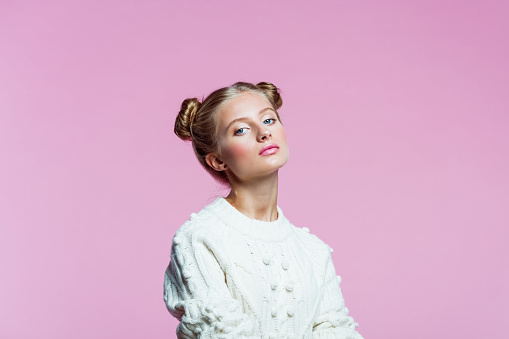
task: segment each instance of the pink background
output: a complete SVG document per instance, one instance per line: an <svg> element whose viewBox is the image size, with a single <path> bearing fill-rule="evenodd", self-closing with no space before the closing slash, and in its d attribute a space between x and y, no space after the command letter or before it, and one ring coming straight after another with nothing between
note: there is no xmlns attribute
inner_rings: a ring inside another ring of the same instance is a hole
<svg viewBox="0 0 509 339"><path fill-rule="evenodd" d="M173 135L173 122L183 98L208 95L212 90L239 81L271 81L282 89L284 104L280 112L290 143L290 160L280 172L279 205L293 224L307 227L335 249L333 257L348 308L365 338L507 338L508 293L509 159L509 6L507 1L129 1L3 1L0 5L0 336L7 339L173 338L177 322L167 313L163 300L163 274L168 263L172 235L189 216L224 192L200 167L189 145Z"/></svg>

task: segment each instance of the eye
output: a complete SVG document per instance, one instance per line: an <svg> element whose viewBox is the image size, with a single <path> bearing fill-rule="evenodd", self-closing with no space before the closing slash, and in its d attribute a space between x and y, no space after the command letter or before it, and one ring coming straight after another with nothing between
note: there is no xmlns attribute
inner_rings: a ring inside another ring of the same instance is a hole
<svg viewBox="0 0 509 339"><path fill-rule="evenodd" d="M276 119L272 118L267 118L269 119L264 120L264 124L266 121L274 120L275 123Z"/></svg>
<svg viewBox="0 0 509 339"><path fill-rule="evenodd" d="M245 133L240 133L238 132L246 129L248 128L243 127L245 128L240 128L236 131L235 131L234 135L241 135Z"/></svg>

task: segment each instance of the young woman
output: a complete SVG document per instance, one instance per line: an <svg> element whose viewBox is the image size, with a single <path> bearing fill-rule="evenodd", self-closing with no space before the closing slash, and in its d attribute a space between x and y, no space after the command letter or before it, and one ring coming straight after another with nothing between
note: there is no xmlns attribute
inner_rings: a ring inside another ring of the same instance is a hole
<svg viewBox="0 0 509 339"><path fill-rule="evenodd" d="M164 298L169 312L180 321L177 330L177 338L342 338L363 339L355 329L358 325L348 314L340 289L341 278L336 275L330 253L331 248L309 232L308 228L298 228L290 223L277 203L278 185L278 170L288 161L289 153L285 131L277 110L283 105L278 89L271 83L254 84L239 82L229 87L222 88L212 93L202 103L195 98L185 100L176 119L174 132L182 139L191 141L196 155L204 168L218 181L231 187L227 197L220 197L197 213L192 213L189 220L177 231L173 239L171 258L164 280Z"/></svg>

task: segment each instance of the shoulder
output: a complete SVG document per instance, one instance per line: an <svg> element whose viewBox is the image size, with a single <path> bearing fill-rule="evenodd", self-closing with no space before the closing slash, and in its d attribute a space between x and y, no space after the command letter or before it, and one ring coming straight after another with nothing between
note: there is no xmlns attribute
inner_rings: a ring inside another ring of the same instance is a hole
<svg viewBox="0 0 509 339"><path fill-rule="evenodd" d="M327 266L330 260L332 250L330 246L317 236L311 233L309 229L306 227L299 228L294 226L294 239L305 254L308 260L312 263L313 269L319 281L323 280Z"/></svg>
<svg viewBox="0 0 509 339"><path fill-rule="evenodd" d="M177 230L173 238L174 244L180 244L199 239L213 239L224 230L224 223L214 215L204 208L196 213L191 213L188 220Z"/></svg>
<svg viewBox="0 0 509 339"><path fill-rule="evenodd" d="M309 228L305 227L300 228L293 225L292 224L293 228L294 234L297 240L303 244L307 248L314 250L330 252L330 246L317 236L311 233Z"/></svg>

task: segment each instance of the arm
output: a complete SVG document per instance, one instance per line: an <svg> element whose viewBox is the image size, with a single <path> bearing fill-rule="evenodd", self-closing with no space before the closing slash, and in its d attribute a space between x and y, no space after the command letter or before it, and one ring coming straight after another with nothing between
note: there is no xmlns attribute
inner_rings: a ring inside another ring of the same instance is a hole
<svg viewBox="0 0 509 339"><path fill-rule="evenodd" d="M330 254L327 260L325 278L322 298L320 303L318 315L314 322L313 329L313 338L320 339L326 338L345 339L364 339L355 329L358 325L352 317L348 316L349 311L345 306L344 300L340 288L341 278L336 275L335 269Z"/></svg>
<svg viewBox="0 0 509 339"><path fill-rule="evenodd" d="M211 250L206 238L181 232L174 237L170 264L165 272L164 287L164 298L168 309L172 315L178 319L180 323L177 328L177 338L247 338L252 334L254 325L243 311L240 302L231 297L226 283L225 274L221 268L216 255Z"/></svg>

